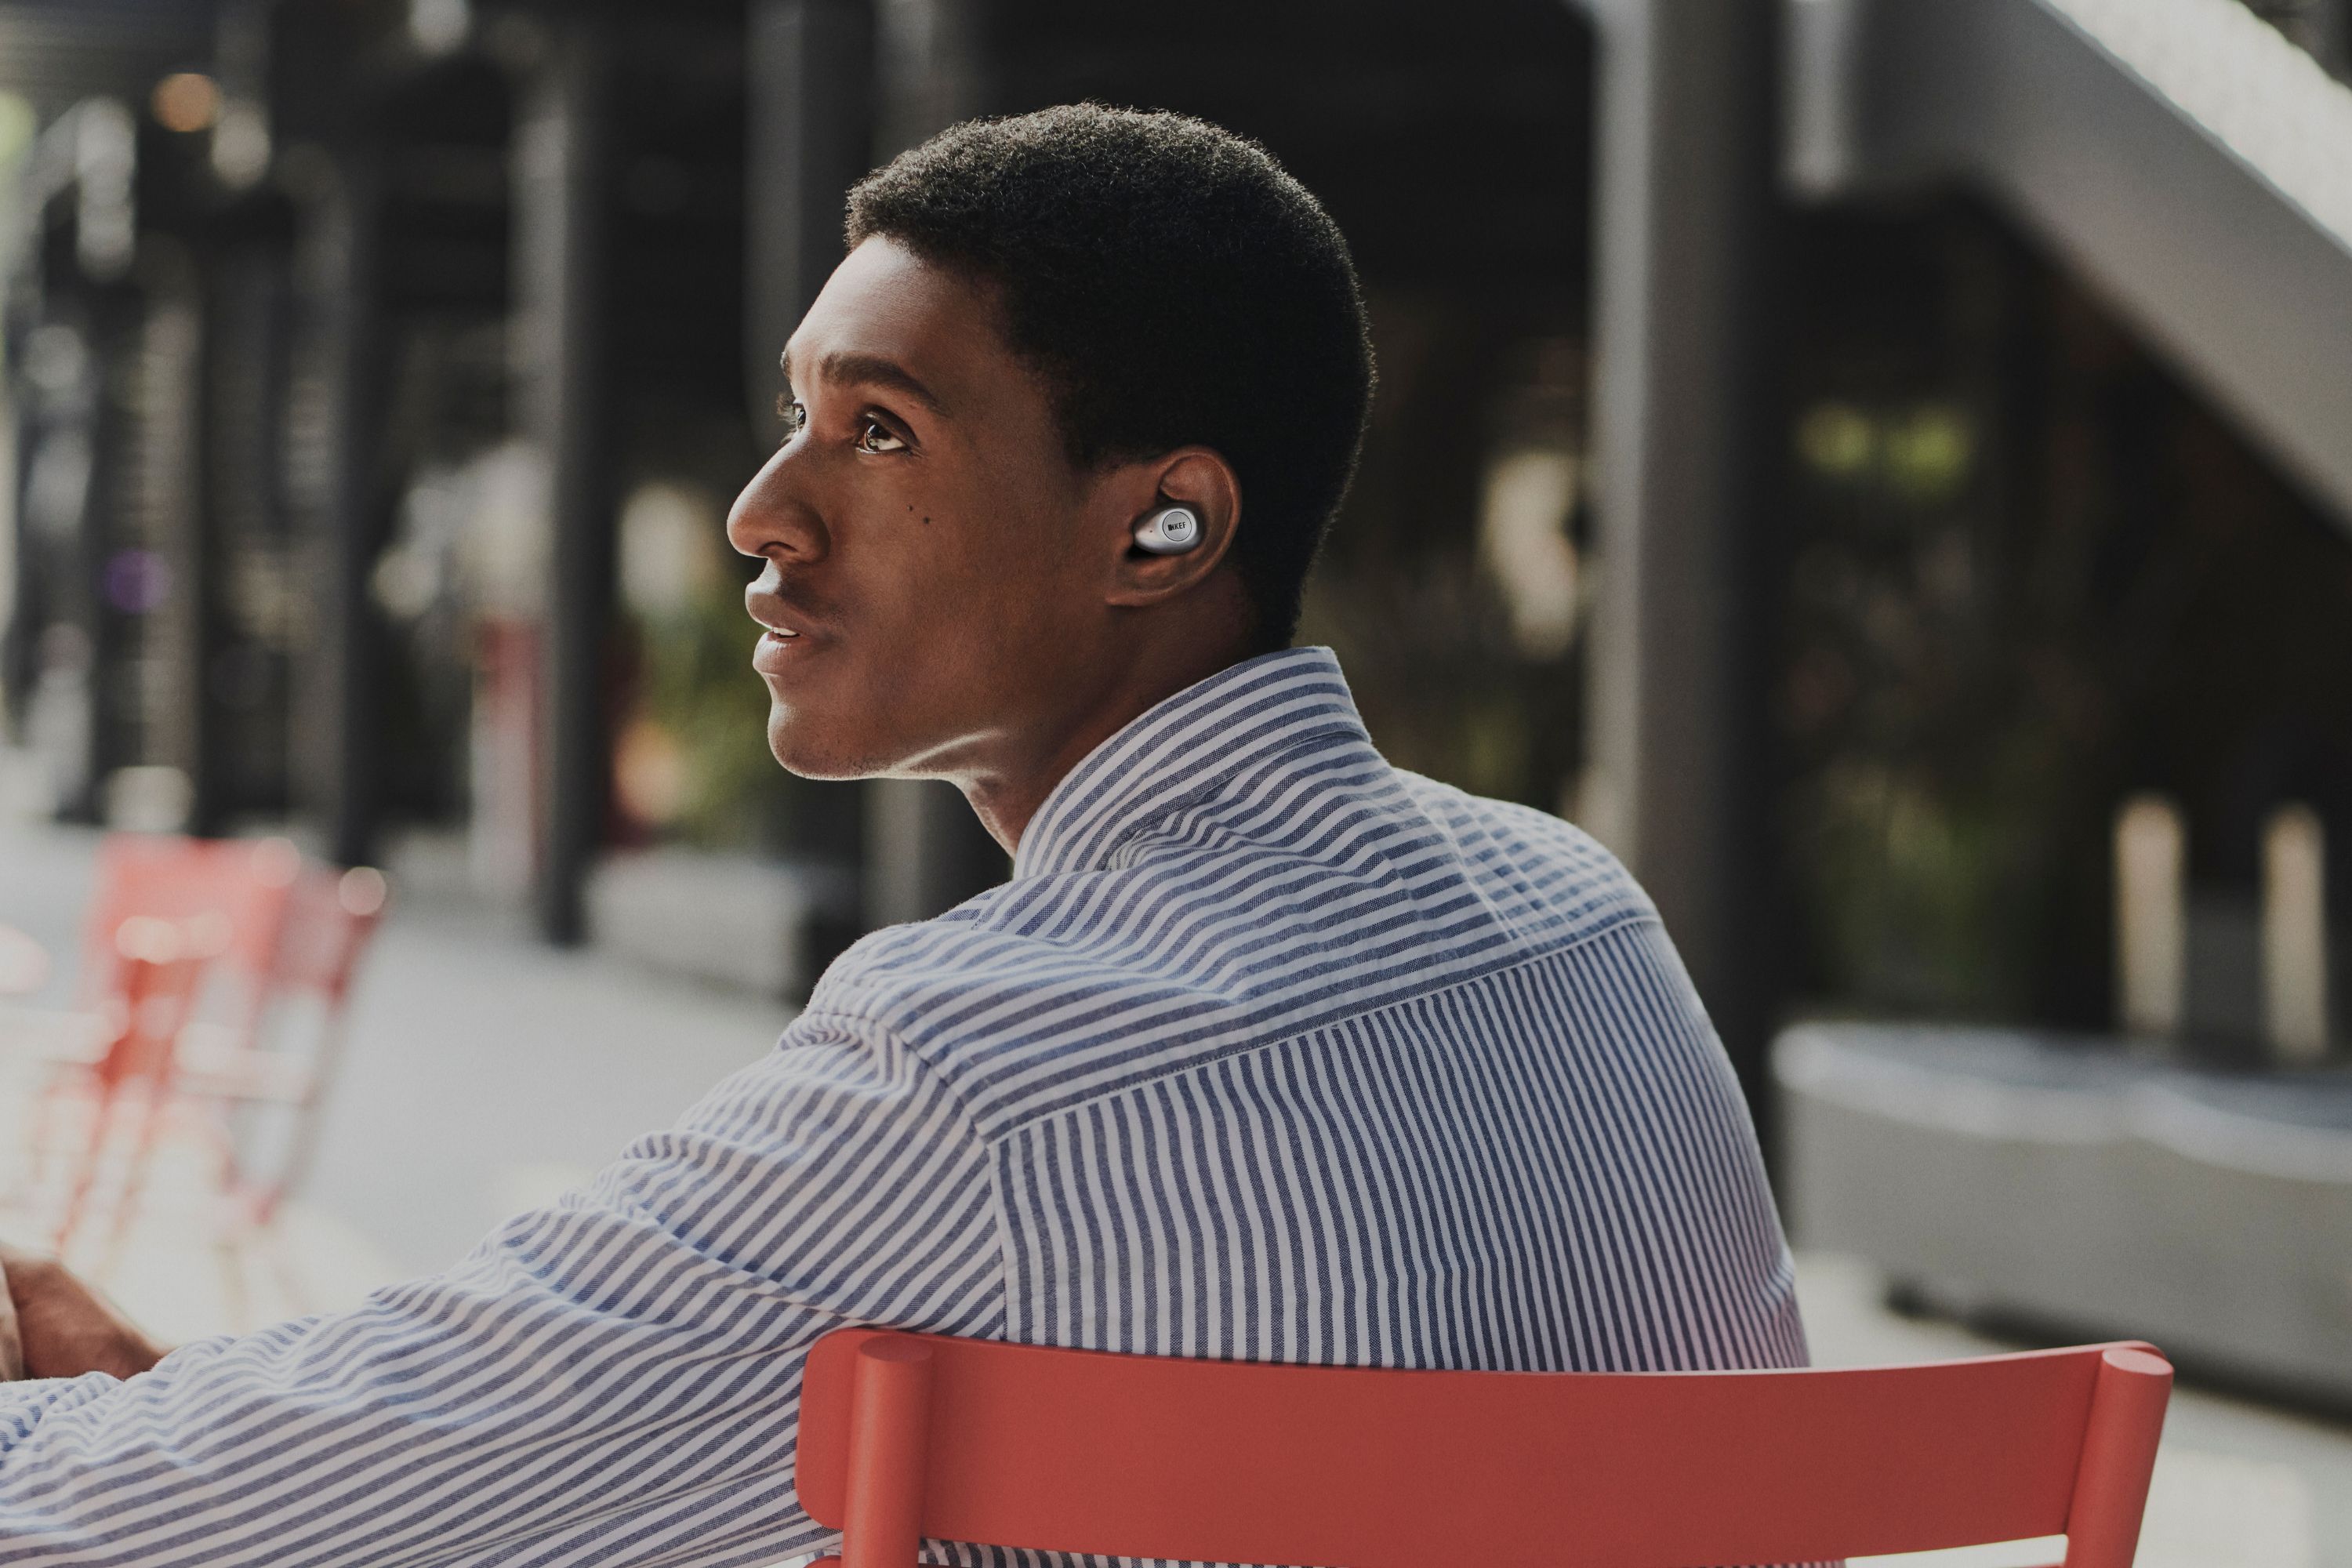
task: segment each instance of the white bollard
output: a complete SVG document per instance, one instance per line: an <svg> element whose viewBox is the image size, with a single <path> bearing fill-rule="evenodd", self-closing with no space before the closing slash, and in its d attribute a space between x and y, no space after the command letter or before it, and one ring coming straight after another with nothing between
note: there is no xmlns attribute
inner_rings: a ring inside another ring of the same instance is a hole
<svg viewBox="0 0 2352 1568"><path fill-rule="evenodd" d="M2163 795L2145 793L2127 799L2116 813L2114 834L2116 992L2120 1027L2128 1035L2168 1040L2177 1036L2184 1016L2186 924L2184 906L2185 835L2179 806Z"/></svg>
<svg viewBox="0 0 2352 1568"><path fill-rule="evenodd" d="M2296 802L2279 807L2270 817L2264 832L2262 930L2265 1031L2273 1058L2284 1065L2311 1065L2322 1060L2327 1052L2328 990L2324 826L2315 810Z"/></svg>

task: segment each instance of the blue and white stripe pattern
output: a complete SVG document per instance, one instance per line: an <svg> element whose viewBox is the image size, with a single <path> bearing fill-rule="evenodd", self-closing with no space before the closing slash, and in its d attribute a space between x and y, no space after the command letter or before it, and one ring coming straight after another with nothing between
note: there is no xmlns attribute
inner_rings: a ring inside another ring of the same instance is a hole
<svg viewBox="0 0 2352 1568"><path fill-rule="evenodd" d="M185 1348L128 1384L98 1376L0 1389L0 1561L14 1565L752 1564L827 1546L793 1499L794 1411L805 1348L845 1322L1195 1356L1465 1369L1652 1369L1802 1363L1790 1267L1741 1098L1654 909L1608 855L1568 824L1394 771L1373 751L1329 653L1302 648L1244 663L1171 699L1099 747L1057 786L1024 838L1011 881L936 921L875 932L836 962L777 1049L555 1206L513 1219L449 1273L382 1291L359 1310ZM1015 1555L941 1544L945 1558L975 1564Z"/></svg>

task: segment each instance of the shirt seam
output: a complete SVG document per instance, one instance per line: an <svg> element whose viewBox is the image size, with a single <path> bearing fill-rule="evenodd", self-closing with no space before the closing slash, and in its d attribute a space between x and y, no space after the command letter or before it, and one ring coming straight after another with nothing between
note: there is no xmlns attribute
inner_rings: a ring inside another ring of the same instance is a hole
<svg viewBox="0 0 2352 1568"><path fill-rule="evenodd" d="M1029 1116L1011 1120L999 1132L980 1131L990 1150L1041 1123L1069 1115L1130 1091L1139 1086L1244 1056L1270 1050L1320 1031L1324 1031L1411 1003L1427 1001L1550 961L1636 925L1662 926L1662 918L1652 909L1625 910L1551 946L1507 963L1479 968L1444 985L1421 991L1352 1011L1333 1014L1301 1028L1265 1040L1243 1042L1189 1058L1160 1072L1142 1074Z"/></svg>
<svg viewBox="0 0 2352 1568"><path fill-rule="evenodd" d="M1162 826L1170 817L1188 809L1219 791L1237 774L1251 766L1273 766L1300 752L1336 737L1370 742L1361 726L1339 720L1299 735L1270 752L1234 761L1195 780L1183 793L1153 805L1115 834L1099 851L1094 865L1070 867L1056 874L1083 874L1106 868L1118 854L1138 839Z"/></svg>

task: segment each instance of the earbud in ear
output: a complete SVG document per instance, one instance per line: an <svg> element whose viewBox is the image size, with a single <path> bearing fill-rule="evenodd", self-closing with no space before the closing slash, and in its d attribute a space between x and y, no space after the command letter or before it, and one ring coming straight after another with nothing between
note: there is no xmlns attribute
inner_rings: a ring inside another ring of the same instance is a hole
<svg viewBox="0 0 2352 1568"><path fill-rule="evenodd" d="M1181 504L1160 508L1148 515L1136 526L1133 537L1138 548L1153 554L1175 554L1186 552L1197 546L1202 536L1199 516L1191 509Z"/></svg>

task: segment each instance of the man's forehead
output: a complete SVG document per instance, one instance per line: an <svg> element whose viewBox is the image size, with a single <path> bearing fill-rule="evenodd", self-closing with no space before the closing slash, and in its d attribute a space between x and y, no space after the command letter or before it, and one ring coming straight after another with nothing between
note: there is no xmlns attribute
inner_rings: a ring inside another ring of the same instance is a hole
<svg viewBox="0 0 2352 1568"><path fill-rule="evenodd" d="M844 260L827 279L787 345L786 357L796 366L814 364L816 356L841 352L880 353L897 359L937 352L983 321L985 304L979 295L952 273L925 263L900 247L870 239Z"/></svg>
<svg viewBox="0 0 2352 1568"><path fill-rule="evenodd" d="M860 360L889 362L943 393L949 385L975 373L994 373L1011 353L997 326L994 302L988 290L950 269L929 264L898 243L877 237L865 241L836 268L784 349L782 363L788 375L815 376Z"/></svg>

